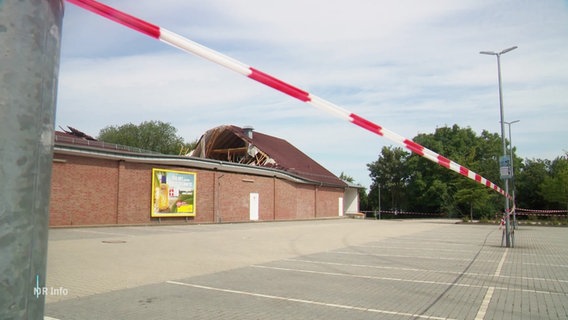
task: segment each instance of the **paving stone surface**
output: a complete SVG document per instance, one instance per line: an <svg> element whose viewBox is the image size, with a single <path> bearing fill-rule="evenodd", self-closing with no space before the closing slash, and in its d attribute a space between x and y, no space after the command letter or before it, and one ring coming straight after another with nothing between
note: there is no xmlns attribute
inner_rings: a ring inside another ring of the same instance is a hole
<svg viewBox="0 0 568 320"><path fill-rule="evenodd" d="M495 225L469 225L447 220L375 220L340 219L334 220L212 225L55 229L50 231L47 287L64 288L65 294L46 295L46 319L363 319L568 319L568 229L559 227L521 226L515 233L515 248L501 248L501 232Z"/></svg>

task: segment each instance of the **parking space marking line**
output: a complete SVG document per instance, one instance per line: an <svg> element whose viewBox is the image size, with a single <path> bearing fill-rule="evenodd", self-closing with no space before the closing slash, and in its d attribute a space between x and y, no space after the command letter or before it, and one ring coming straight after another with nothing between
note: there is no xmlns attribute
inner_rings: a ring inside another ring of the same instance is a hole
<svg viewBox="0 0 568 320"><path fill-rule="evenodd" d="M462 274L466 276L488 277L495 276L495 274L474 273L468 272L464 273L457 271L451 271L437 270L414 268L394 267L373 265L344 263L334 262L318 261L302 259L289 258L287 259L283 259L283 261L298 262L302 262L306 263L328 265L341 266L345 266L363 268L377 269L398 270L404 271L425 272L437 273L446 274ZM553 279L519 276L499 275L496 277L511 279L515 279L533 281L544 281L555 282L568 283L568 280L557 279Z"/></svg>
<svg viewBox="0 0 568 320"><path fill-rule="evenodd" d="M472 247L480 247L478 246L482 244L473 243L469 243L463 242L462 243L448 242L450 240L446 239L426 238L398 238L394 239L390 239L390 241L380 241L388 245L394 243L410 242L419 243L441 243L445 246L451 246Z"/></svg>
<svg viewBox="0 0 568 320"><path fill-rule="evenodd" d="M285 268L260 265L252 265L249 267L292 272L306 273L333 276L347 277L378 280L408 282L422 284L430 284L454 287L477 288L486 289L491 286L468 284L432 281L428 280L416 280L399 278L387 277L368 276L364 275L348 274L329 272L325 272L302 269ZM568 293L561 292L545 291L530 289L499 287L492 287L496 290L513 291L517 292L534 293L538 293L552 295L559 295L568 296Z"/></svg>
<svg viewBox="0 0 568 320"><path fill-rule="evenodd" d="M508 253L508 248L505 248L505 250L501 259L495 272L494 276L500 276L501 271Z"/></svg>
<svg viewBox="0 0 568 320"><path fill-rule="evenodd" d="M494 287L488 287L487 291L485 295L481 305L475 318L475 320L482 320L484 319L490 302L495 289Z"/></svg>
<svg viewBox="0 0 568 320"><path fill-rule="evenodd" d="M253 292L238 290L220 288L195 284L187 283L176 281L166 281L166 283L176 285L189 287L220 292L250 296L262 298L292 302L313 305L336 308L358 311L392 315L404 317L439 320L454 320L450 318L423 315L401 312L368 308L346 305L331 303L327 303L318 301L271 295Z"/></svg>
<svg viewBox="0 0 568 320"><path fill-rule="evenodd" d="M526 263L524 262L521 264L525 265L542 266L551 267L568 268L568 265L563 265L551 264L533 263Z"/></svg>
<svg viewBox="0 0 568 320"><path fill-rule="evenodd" d="M301 269L284 268L259 265L251 265L251 267L275 270L295 272L316 274L334 276L346 277L378 280L393 281L407 282L425 284L430 284L446 286L456 286L467 287L482 288L484 287L479 285L459 284L455 284L448 282L443 282L427 280L416 280L399 278L389 277L381 277L364 275L348 274L344 273L326 272Z"/></svg>
<svg viewBox="0 0 568 320"><path fill-rule="evenodd" d="M470 262L472 258L447 258L441 257L419 256L396 255L380 254L366 253L356 252L334 251L330 251L327 253L334 254L359 255L366 256L388 257L401 258L426 259L444 260L455 261L465 261ZM493 262L497 262L494 260L475 260L481 262L486 262L490 263Z"/></svg>
<svg viewBox="0 0 568 320"><path fill-rule="evenodd" d="M461 249L443 249L435 248L413 247L407 247L391 246L363 245L350 245L349 247L371 248L382 249L387 249L402 250L407 251L411 250L422 251L434 251L438 252L442 251L449 252L454 252L469 253Z"/></svg>
<svg viewBox="0 0 568 320"><path fill-rule="evenodd" d="M342 263L336 262L318 261L301 259L289 258L287 259L283 259L284 261L297 262L301 262L315 264L329 265L340 266L345 266L365 268L380 269L398 270L407 271L426 272L431 270L425 269L412 268L392 267L384 266L370 265L360 264ZM438 271L436 270L432 272L444 273L444 271ZM454 272L448 271L448 273L456 273Z"/></svg>

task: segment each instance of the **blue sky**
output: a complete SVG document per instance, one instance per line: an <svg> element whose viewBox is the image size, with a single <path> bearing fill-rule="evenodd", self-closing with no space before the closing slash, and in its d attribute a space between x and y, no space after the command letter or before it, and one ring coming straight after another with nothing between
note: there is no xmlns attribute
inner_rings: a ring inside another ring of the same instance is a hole
<svg viewBox="0 0 568 320"><path fill-rule="evenodd" d="M177 33L312 93L408 138L424 133L432 133L438 127L457 124L480 133L483 129L500 133L499 105L496 57L479 54L479 51L498 51L513 46L519 48L501 56L505 121L521 120L511 128L517 155L523 158L553 159L568 152L568 1L468 1L436 0L427 2L415 0L391 1L363 0L338 1L182 0L104 0L107 4ZM251 125L258 131L286 139L337 175L344 172L367 188L371 182L366 164L376 160L382 147L392 145L389 141L210 62L183 52L70 4L66 3L62 41L56 126L73 126L95 137L104 126L155 120L170 122L187 141L198 138L207 129L224 124Z"/></svg>

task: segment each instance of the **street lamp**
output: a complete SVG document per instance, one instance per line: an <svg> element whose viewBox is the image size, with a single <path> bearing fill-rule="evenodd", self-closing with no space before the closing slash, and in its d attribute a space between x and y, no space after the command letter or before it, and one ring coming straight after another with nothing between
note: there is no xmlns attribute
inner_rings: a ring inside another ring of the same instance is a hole
<svg viewBox="0 0 568 320"><path fill-rule="evenodd" d="M381 219L381 190L380 186L381 187L379 183L377 183L378 187L378 219Z"/></svg>
<svg viewBox="0 0 568 320"><path fill-rule="evenodd" d="M514 46L503 50L499 52L487 51L481 51L480 54L493 55L497 57L498 72L499 90L500 113L501 125L501 134L503 149L503 154L506 158L507 152L505 136L505 129L504 114L502 92L501 68L500 65L500 56L517 48L517 46ZM511 247L510 229L509 208L509 200L507 196L505 199L505 231L506 247ZM508 197L508 183L509 177L507 174L504 178L505 184L505 192Z"/></svg>
<svg viewBox="0 0 568 320"><path fill-rule="evenodd" d="M513 120L515 121L507 122L503 122L508 125L510 149L511 165L511 175L512 187L511 185L512 193L512 202L514 206L515 204L515 188L514 169L514 165L513 148L511 130L511 125L520 122L520 120ZM514 210L513 213L513 229L515 230L517 225L516 216L516 210Z"/></svg>

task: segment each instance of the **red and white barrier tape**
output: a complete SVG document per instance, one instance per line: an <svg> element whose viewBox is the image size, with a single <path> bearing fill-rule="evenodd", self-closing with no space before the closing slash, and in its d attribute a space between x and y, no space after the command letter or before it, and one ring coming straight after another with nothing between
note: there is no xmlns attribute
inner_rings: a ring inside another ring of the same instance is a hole
<svg viewBox="0 0 568 320"><path fill-rule="evenodd" d="M551 214L558 213L556 214L568 213L568 210L538 210L534 209L516 208L517 212L519 211L523 212L536 213L547 213Z"/></svg>
<svg viewBox="0 0 568 320"><path fill-rule="evenodd" d="M513 214L513 213L518 216L529 216L552 217L568 217L568 210L542 210L532 209L518 208L515 207L511 208L506 216L509 216Z"/></svg>
<svg viewBox="0 0 568 320"><path fill-rule="evenodd" d="M568 215L565 213L552 213L548 214L540 213L522 212L524 213L516 213L517 216L533 216L552 217L568 217Z"/></svg>
<svg viewBox="0 0 568 320"><path fill-rule="evenodd" d="M407 149L427 159L473 180L505 196L511 198L505 191L492 182L465 167L442 156L412 141L368 120L346 110L330 102L318 97L254 68L177 34L93 0L66 0L71 3L114 21L187 52L211 61L275 89L320 109L352 123L401 145Z"/></svg>
<svg viewBox="0 0 568 320"><path fill-rule="evenodd" d="M382 210L379 212L383 214L402 215L417 215L436 216L440 216L444 214L442 213L434 213L414 212L398 211L390 210Z"/></svg>

